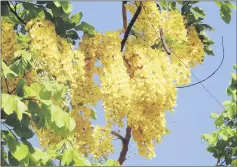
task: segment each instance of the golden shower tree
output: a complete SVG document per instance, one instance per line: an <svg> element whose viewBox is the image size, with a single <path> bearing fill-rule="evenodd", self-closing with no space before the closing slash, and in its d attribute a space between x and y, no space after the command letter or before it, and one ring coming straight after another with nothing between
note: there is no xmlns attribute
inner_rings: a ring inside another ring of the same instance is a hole
<svg viewBox="0 0 237 167"><path fill-rule="evenodd" d="M165 111L174 112L177 96L177 87L190 84L190 69L203 62L205 56L214 54L209 46L215 43L203 32L214 28L202 22L206 12L197 6L198 1L172 2L165 1L153 2L122 2L123 28L103 34L96 31L94 27L85 22L81 22L82 13L71 15L72 5L67 1L40 1L34 2L14 1L2 1L2 15L1 19L2 29L1 53L2 57L1 90L2 97L1 122L2 127L1 165L103 165L122 165L125 160L131 138L136 142L140 155L150 159L155 156L155 145L161 142L162 137L169 132L166 125ZM98 100L102 100L104 106L106 126L92 125L91 119L96 119L96 112L90 107L96 105ZM235 7L229 2L216 2L220 9L220 15L225 22L229 24L231 17L231 8ZM111 142L116 137L122 141L122 146L118 160L107 160L108 155L115 151ZM29 141L36 134L43 149L35 148ZM100 84L96 83L93 78L93 74L99 74ZM114 125L125 132L125 136L113 129ZM132 14L131 22L127 21L127 11ZM77 31L82 31L83 35L80 40ZM94 64L101 63L100 67ZM79 40L79 45L75 44Z"/></svg>

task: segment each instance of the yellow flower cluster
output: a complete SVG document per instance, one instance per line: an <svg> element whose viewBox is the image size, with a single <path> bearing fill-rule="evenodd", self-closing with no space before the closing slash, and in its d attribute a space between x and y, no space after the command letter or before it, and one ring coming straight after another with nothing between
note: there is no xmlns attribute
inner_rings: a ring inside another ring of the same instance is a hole
<svg viewBox="0 0 237 167"><path fill-rule="evenodd" d="M118 124L121 128L123 125L123 119L126 115L130 109L131 93L129 82L130 79L126 68L124 63L122 54L120 50L121 46L121 40L119 30L114 32L108 32L103 35L101 35L100 42L97 47L96 55L100 58L100 61L103 67L100 73L101 89L101 98L104 103L105 115L108 127L114 124Z"/></svg>
<svg viewBox="0 0 237 167"><path fill-rule="evenodd" d="M33 123L30 124L33 126L36 133L39 139L39 142L42 147L46 148L51 145L54 144L55 144L59 143L62 139L62 137L56 135L50 130L45 128L39 129L37 129Z"/></svg>
<svg viewBox="0 0 237 167"><path fill-rule="evenodd" d="M2 30L1 35L1 55L3 60L8 64L10 63L10 61L14 56L14 52L18 50L19 49L19 45L17 44L17 40L16 33L14 31L13 26L10 22L9 24L5 19L2 19L1 24L2 24L1 27Z"/></svg>
<svg viewBox="0 0 237 167"><path fill-rule="evenodd" d="M155 156L154 148L155 144L160 142L162 136L168 133L166 125L165 115L164 111L169 110L173 111L173 108L176 104L176 90L175 86L190 83L190 65L197 63L201 63L200 59L203 57L203 46L194 28L190 28L190 32L188 35L184 23L184 18L178 10L168 11L159 11L155 2L148 2L142 2L142 10L135 23L135 30L139 37L130 37L127 42L126 46L125 57L127 62L126 66L131 78L130 83L132 94L131 112L128 113L128 124L132 129L132 135L137 144L140 154L148 158ZM159 48L155 49L150 48L153 44L161 42L160 37L160 28L162 28L165 38L172 53L170 59L164 50ZM133 14L135 13L137 6L133 4L127 4L126 7ZM139 5L140 1L136 3Z"/></svg>
<svg viewBox="0 0 237 167"><path fill-rule="evenodd" d="M199 37L195 28L196 27L191 26L187 28L189 30L187 34L188 41L183 45L179 45L173 46L176 44L172 44L169 46L172 46L174 51L171 55L172 65L174 72L173 76L178 86L188 84L190 83L191 75L191 67L195 67L196 64L202 64L202 61L204 57L204 46Z"/></svg>
<svg viewBox="0 0 237 167"><path fill-rule="evenodd" d="M155 2L148 2L142 2L142 10L134 25L137 36L129 36L123 54L120 50L122 37L120 31L108 32L104 34L97 33L94 38L84 35L79 45L79 49L74 49L67 41L56 34L54 24L47 20L39 20L35 19L30 21L27 26L31 40L29 47L34 59L37 59L36 69L42 69L46 72L41 77L45 76L69 86L73 109L71 113L76 122L75 132L70 138L78 151L86 156L91 155L97 160L113 152L112 141L112 137L110 131L113 125L117 125L122 128L126 119L128 125L132 130L132 136L137 144L140 154L147 158L151 158L155 156L155 144L160 143L162 137L169 132L166 125L165 110L173 111L176 104L176 99L177 93L176 86L190 83L190 68L201 63L204 55L203 45L194 27L189 27L185 28L184 19L178 10L168 11L159 11ZM4 60L9 61L15 51L16 41L12 25L3 22L3 28L2 32L3 36L2 43L4 49L2 52ZM96 126L92 128L90 119L91 111L87 105L95 105L100 98L104 103L104 107L107 126L103 127ZM45 147L53 142L57 143L62 139L58 136L56 136L46 129L42 129L35 131L40 139L40 144ZM157 43L161 43L160 34L161 27L168 45L172 52L170 58L163 48L153 48L152 46ZM127 8L133 15L138 7L133 4L126 4ZM93 78L94 74L98 74L100 78L100 87L96 84ZM37 75L35 71L24 77L29 81ZM17 79L11 82L10 88L14 89ZM2 81L3 89L6 92L6 86ZM100 68L94 64L101 63ZM134 2L138 4L141 2Z"/></svg>
<svg viewBox="0 0 237 167"><path fill-rule="evenodd" d="M169 60L165 53L159 50L148 47L142 47L142 45L133 45L135 39L130 40L126 46L125 56L128 62L128 69L133 72L131 76L130 84L132 92L132 97L131 110L128 114L128 124L132 129L132 134L133 138L137 143L138 148L140 154L148 158L155 156L154 147L157 142L160 142L162 136L168 132L167 130L165 117L164 110L171 110L176 104L176 89L172 79L170 76L169 69L170 65Z"/></svg>
<svg viewBox="0 0 237 167"><path fill-rule="evenodd" d="M73 142L77 150L82 154L86 156L91 155L93 156L95 160L99 160L101 157L106 156L113 152L113 145L111 144L112 140L112 136L110 134L110 128L106 127L100 127L98 126L92 127L90 121L90 117L91 111L88 107L83 106L75 110L72 111L72 114L76 122L75 135L74 133ZM77 110L82 110L85 112L79 112L78 114Z"/></svg>
<svg viewBox="0 0 237 167"><path fill-rule="evenodd" d="M84 69L85 65L84 58L84 54L79 50L72 50L72 46L64 39L57 35L55 31L55 27L53 23L47 20L31 20L27 25L30 34L31 40L31 50L34 54L36 59L39 60L37 68L41 69L45 69L51 77L55 78L59 83L67 84L69 82L71 85L71 89L72 105L85 104L96 104L98 100L99 94L99 89L96 85L92 80L87 80L85 76L85 71Z"/></svg>

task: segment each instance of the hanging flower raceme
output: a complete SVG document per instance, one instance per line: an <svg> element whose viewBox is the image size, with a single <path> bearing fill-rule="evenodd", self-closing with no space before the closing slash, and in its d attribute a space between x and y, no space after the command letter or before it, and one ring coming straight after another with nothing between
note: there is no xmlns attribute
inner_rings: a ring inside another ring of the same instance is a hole
<svg viewBox="0 0 237 167"><path fill-rule="evenodd" d="M1 24L2 29L1 36L1 55L3 60L8 64L9 64L14 55L14 51L15 53L19 48L19 46L17 42L17 36L15 32L14 31L13 27L14 25L10 23L9 23L4 19L2 19Z"/></svg>

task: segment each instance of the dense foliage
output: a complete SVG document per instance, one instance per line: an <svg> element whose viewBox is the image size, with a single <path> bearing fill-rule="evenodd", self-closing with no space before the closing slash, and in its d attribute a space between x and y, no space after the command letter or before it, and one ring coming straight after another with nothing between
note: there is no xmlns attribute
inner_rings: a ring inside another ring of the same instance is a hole
<svg viewBox="0 0 237 167"><path fill-rule="evenodd" d="M205 134L201 137L208 142L208 146L207 151L211 153L213 153L213 158L214 156L217 160L217 164L215 165L222 165L226 166L229 165L233 166L237 166L237 132L236 134L237 126L237 72L236 74L237 66L235 65L234 64L235 73L232 73L232 78L230 82L230 84L226 91L228 96L231 96L231 100L228 101L224 101L223 104L225 106L225 110L220 114L214 113L211 114L211 118L215 120L215 125L218 130L213 132L210 134Z"/></svg>
<svg viewBox="0 0 237 167"><path fill-rule="evenodd" d="M121 164L125 161L127 147L131 136L136 143L140 154L149 159L155 156L155 145L161 142L162 137L169 132L166 125L165 111L172 111L176 105L177 93L177 86L185 85L190 83L190 69L203 62L205 56L214 54L210 47L214 42L205 34L204 30L214 30L212 27L202 22L205 16L204 10L194 5L198 2L159 2L160 6L153 2L132 2L125 5L126 9L134 16L138 8L142 9L125 44L125 49L121 53L121 46L122 36L127 29L118 30L102 34L96 31L93 26L85 22L81 22L82 13L71 15L72 7L71 2L63 1L49 1L25 2L21 1L11 2L3 1L1 22L2 26L2 62L1 85L2 102L1 117L2 132L1 147L1 165L100 165L104 164L109 166ZM103 128L100 124L95 126L91 124L91 119L96 119L96 111L91 107L97 104L98 100L103 100L106 124ZM122 140L123 146L118 162L106 159L114 150L112 143L114 136ZM228 2L219 3L222 18L226 23L230 22L232 4ZM33 147L30 140L36 134L43 149ZM126 128L126 136L124 137L112 128ZM93 78L95 74L99 75L100 83L96 83ZM168 53L164 47L164 39L172 53ZM78 31L83 31L83 36L79 38ZM80 39L78 48L75 44Z"/></svg>

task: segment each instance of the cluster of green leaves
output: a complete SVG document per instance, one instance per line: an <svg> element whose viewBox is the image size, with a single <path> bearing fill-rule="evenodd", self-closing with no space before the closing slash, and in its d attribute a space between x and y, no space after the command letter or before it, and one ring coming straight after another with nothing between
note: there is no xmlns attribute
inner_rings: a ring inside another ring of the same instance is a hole
<svg viewBox="0 0 237 167"><path fill-rule="evenodd" d="M53 164L52 160L57 158L59 147L61 145L57 145L46 152L36 148L34 148L28 140L32 138L35 134L34 130L31 125L30 122L34 123L37 129L46 129L60 136L64 139L68 136L72 134L75 127L75 122L66 109L62 109L60 106L65 100L66 90L65 86L54 81L47 81L34 78L32 83L30 85L26 84L25 76L34 68L34 62L31 53L25 50L18 50L14 55L10 63L7 64L2 60L2 76L5 80L18 79L16 86L13 90L8 90L8 93L1 93L2 100L1 119L1 125L3 125L1 142L2 144L1 150L2 152L1 157L2 161L1 164L4 165L48 165L52 166Z"/></svg>
<svg viewBox="0 0 237 167"><path fill-rule="evenodd" d="M227 89L227 94L232 97L230 101L224 101L223 104L225 106L225 110L220 114L213 113L211 114L211 118L215 120L215 125L218 130L213 132L210 134L203 134L202 137L204 140L208 142L208 146L207 151L214 154L213 155L216 159L217 157L217 165L228 165L237 166L237 132L236 134L237 126L237 75L236 73L232 73L232 77L231 82L228 88ZM237 66L235 64L233 69L237 70Z"/></svg>
<svg viewBox="0 0 237 167"><path fill-rule="evenodd" d="M181 11L187 21L187 26L193 25L196 29L198 33L200 39L204 45L204 50L207 55L214 55L214 51L209 47L215 43L210 39L210 38L205 32L205 30L211 31L215 31L214 28L207 24L204 24L203 21L206 15L204 11L204 10L199 7L195 6L196 7L192 6L200 1L185 1L180 3L182 4Z"/></svg>
<svg viewBox="0 0 237 167"><path fill-rule="evenodd" d="M203 22L204 19L206 15L204 10L199 7L195 6L192 5L194 5L200 2L201 1L169 1L163 0L159 1L159 3L165 11L166 10L173 10L177 9L179 3L180 6L181 4L181 12L187 21L186 26L194 25L198 33L200 39L204 45L204 50L207 55L214 55L214 51L209 47L215 43L211 40L209 36L205 33L205 30L210 31L215 31L215 29L209 25L204 23ZM220 7L220 15L223 21L228 24L230 23L232 13L232 9L236 9L236 6L231 3L232 2L226 1L222 2L218 1L214 2Z"/></svg>
<svg viewBox="0 0 237 167"><path fill-rule="evenodd" d="M76 40L80 39L77 31L82 31L90 36L94 36L95 32L95 28L89 24L85 22L80 22L83 15L80 11L80 13L72 14L72 4L67 1L38 1L34 2L26 1L18 1L13 3L6 2L2 2L2 16L8 16L9 20L10 21L15 24L15 30L19 29L24 35L26 31L24 24L31 20L36 18L39 19L46 19L52 21L55 25L57 34L64 38L67 38L72 44L76 44ZM7 4L9 3L11 9L15 11L15 14L11 12ZM24 22L24 23L17 18L16 13Z"/></svg>

